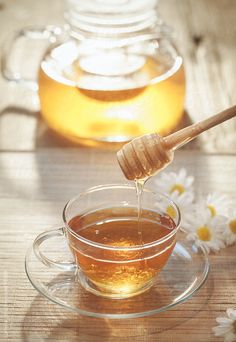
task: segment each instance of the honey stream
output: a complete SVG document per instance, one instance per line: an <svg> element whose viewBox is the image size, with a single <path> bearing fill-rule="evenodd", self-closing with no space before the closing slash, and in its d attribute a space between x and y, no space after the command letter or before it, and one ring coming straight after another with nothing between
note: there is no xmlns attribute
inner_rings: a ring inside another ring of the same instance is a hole
<svg viewBox="0 0 236 342"><path fill-rule="evenodd" d="M144 187L145 184L147 179L138 179L136 180L135 181L135 185L137 197L137 203L138 225L137 229L138 229L139 244L142 245L144 245L143 236L142 217L142 198ZM145 259L144 259L142 250L140 250L140 256L144 261L145 262Z"/></svg>

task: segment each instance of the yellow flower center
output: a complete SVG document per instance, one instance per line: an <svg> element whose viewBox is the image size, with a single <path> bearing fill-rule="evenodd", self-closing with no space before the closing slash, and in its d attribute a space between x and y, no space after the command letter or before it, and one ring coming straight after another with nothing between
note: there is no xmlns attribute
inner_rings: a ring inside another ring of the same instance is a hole
<svg viewBox="0 0 236 342"><path fill-rule="evenodd" d="M207 207L210 211L212 217L214 217L216 215L216 211L215 207L209 204L208 206L207 204Z"/></svg>
<svg viewBox="0 0 236 342"><path fill-rule="evenodd" d="M185 189L183 185L181 184L174 184L171 189L170 192L171 193L173 193L175 191L179 192L179 194L183 194L181 193L185 192Z"/></svg>
<svg viewBox="0 0 236 342"><path fill-rule="evenodd" d="M211 239L211 233L208 227L206 226L202 226L197 229L197 234L200 240L205 241L210 241Z"/></svg>
<svg viewBox="0 0 236 342"><path fill-rule="evenodd" d="M172 219L176 218L176 212L174 208L170 205L170 206L167 207L166 212Z"/></svg>
<svg viewBox="0 0 236 342"><path fill-rule="evenodd" d="M230 220L229 225L230 229L232 232L232 233L236 234L236 219L235 219L231 221Z"/></svg>

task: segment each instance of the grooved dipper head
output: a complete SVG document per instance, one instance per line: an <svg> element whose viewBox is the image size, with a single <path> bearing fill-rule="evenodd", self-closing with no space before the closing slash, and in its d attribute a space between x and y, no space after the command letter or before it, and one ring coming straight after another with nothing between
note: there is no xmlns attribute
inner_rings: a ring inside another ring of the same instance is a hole
<svg viewBox="0 0 236 342"><path fill-rule="evenodd" d="M117 152L117 158L120 166L126 178L130 180L145 179L154 174L166 166L172 161L173 157L173 150L168 150L165 144L164 138L155 133L153 134L147 134L137 138L126 144Z"/></svg>

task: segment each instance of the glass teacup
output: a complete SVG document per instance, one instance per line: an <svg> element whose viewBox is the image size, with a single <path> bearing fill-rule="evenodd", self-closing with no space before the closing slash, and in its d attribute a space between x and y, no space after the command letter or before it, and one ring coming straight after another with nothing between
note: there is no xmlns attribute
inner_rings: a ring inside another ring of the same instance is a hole
<svg viewBox="0 0 236 342"><path fill-rule="evenodd" d="M175 203L167 196L145 189L142 195L142 209L138 220L138 212L136 191L134 186L126 185L102 185L86 190L68 202L63 211L64 227L42 233L34 240L34 251L37 257L46 265L52 267L58 267L66 271L73 271L77 273L78 280L85 289L97 295L112 298L127 298L142 293L151 287L155 281L158 274L166 263L176 243L176 234L179 228L180 220L180 212ZM45 240L55 236L65 236L75 261L71 263L63 262L56 262L43 255L40 246ZM167 213L171 213L171 218Z"/></svg>

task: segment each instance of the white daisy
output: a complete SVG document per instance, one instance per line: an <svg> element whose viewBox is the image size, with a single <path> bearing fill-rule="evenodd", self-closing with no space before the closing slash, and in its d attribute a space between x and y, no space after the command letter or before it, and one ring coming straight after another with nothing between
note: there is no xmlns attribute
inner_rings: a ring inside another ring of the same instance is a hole
<svg viewBox="0 0 236 342"><path fill-rule="evenodd" d="M231 342L236 341L236 309L234 309L229 308L226 312L228 317L219 317L215 320L220 324L212 329L216 337L220 336L224 337L224 342Z"/></svg>
<svg viewBox="0 0 236 342"><path fill-rule="evenodd" d="M225 246L223 239L222 229L225 225L226 219L225 217L216 215L217 216L212 217L210 211L206 208L202 207L199 205L195 208L197 208L193 214L191 219L191 223L187 227L188 234L186 239L195 241L199 245L204 247L208 253L212 250L213 251L218 251Z"/></svg>
<svg viewBox="0 0 236 342"><path fill-rule="evenodd" d="M216 193L208 194L208 195L205 201L205 203L210 212L212 216L212 217L216 215L222 215L227 216L229 212L229 208L232 206L232 202L230 198L228 196L218 193L214 192Z"/></svg>
<svg viewBox="0 0 236 342"><path fill-rule="evenodd" d="M158 175L158 177L154 180L157 191L161 193L166 193L164 194L170 195L176 192L179 196L180 195L186 192L193 192L193 188L192 186L194 181L194 177L190 176L187 176L187 172L186 169L182 168L178 173L173 172L169 172L169 173L164 172Z"/></svg>
<svg viewBox="0 0 236 342"><path fill-rule="evenodd" d="M229 217L224 228L223 227L222 232L224 239L224 240L227 245L231 245L235 243L236 243L236 209L232 210L232 213Z"/></svg>
<svg viewBox="0 0 236 342"><path fill-rule="evenodd" d="M173 192L170 196L172 200L176 203L180 211L181 217L181 227L186 228L191 224L192 219L194 211L195 211L195 207L193 203L194 196L193 192L185 192L180 195L176 192ZM170 206L166 208L165 209L166 212L171 218L175 219L174 215L175 213L172 207Z"/></svg>

